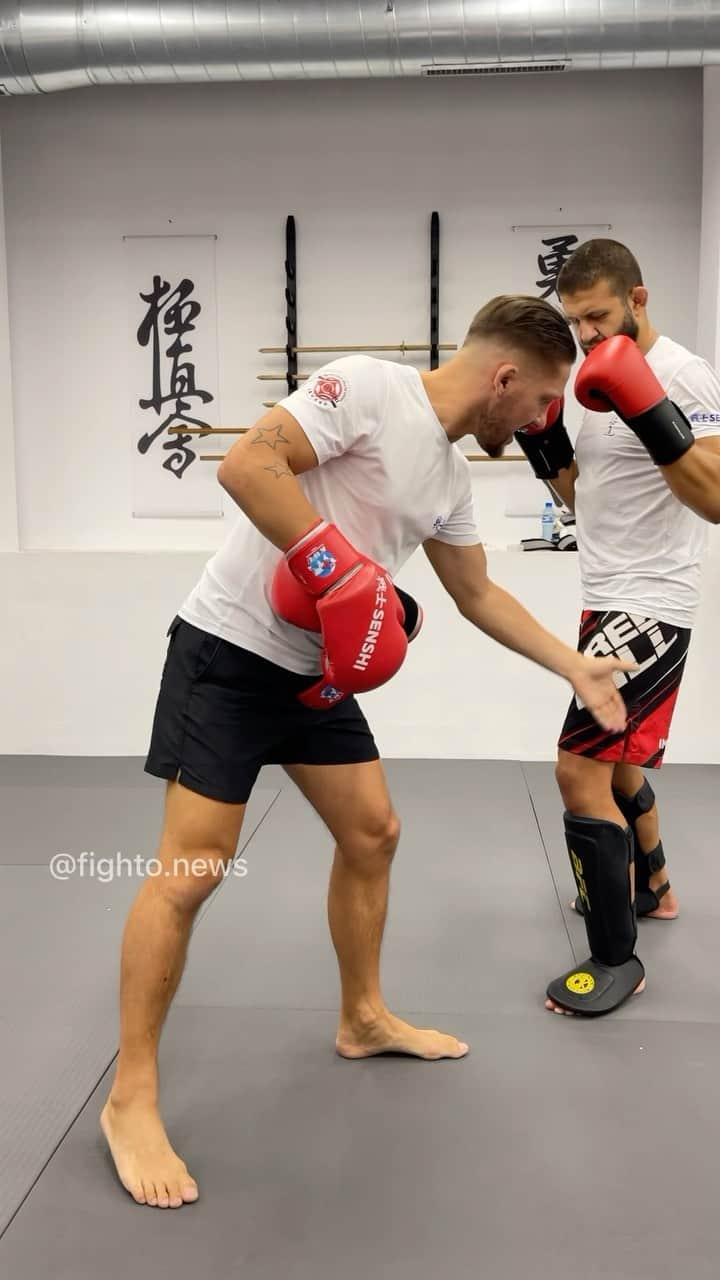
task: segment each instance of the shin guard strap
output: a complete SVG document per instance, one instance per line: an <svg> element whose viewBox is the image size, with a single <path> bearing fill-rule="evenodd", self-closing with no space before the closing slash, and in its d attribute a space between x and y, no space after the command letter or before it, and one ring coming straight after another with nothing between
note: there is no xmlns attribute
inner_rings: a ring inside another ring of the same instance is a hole
<svg viewBox="0 0 720 1280"><path fill-rule="evenodd" d="M635 844L635 851L636 861L641 857L646 861L650 872L652 874L662 869L667 864L661 840L656 847L656 848L646 853L638 849L636 841Z"/></svg>
<svg viewBox="0 0 720 1280"><path fill-rule="evenodd" d="M655 803L655 794L647 779L644 779L643 784L636 794L630 798L613 787L613 798L628 824L634 830L637 819L651 810Z"/></svg>

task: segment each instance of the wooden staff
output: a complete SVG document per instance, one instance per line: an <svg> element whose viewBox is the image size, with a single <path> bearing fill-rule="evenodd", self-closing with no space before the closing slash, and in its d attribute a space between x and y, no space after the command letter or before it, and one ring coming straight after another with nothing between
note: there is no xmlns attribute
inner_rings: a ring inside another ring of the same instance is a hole
<svg viewBox="0 0 720 1280"><path fill-rule="evenodd" d="M504 455L497 458L492 458L485 455L464 455L469 462L488 463L508 463L527 462L525 455ZM213 454L209 455L200 455L200 461L222 461L226 455L222 454Z"/></svg>
<svg viewBox="0 0 720 1280"><path fill-rule="evenodd" d="M197 434L201 436L218 435L242 435L254 429L251 427L244 427L232 428L228 427L216 428L184 427L178 426L168 428L168 434ZM523 462L527 460L524 454L516 455L503 455L497 458L492 458L485 455L466 454L465 457L471 462ZM225 455L201 455L201 460L220 461Z"/></svg>
<svg viewBox="0 0 720 1280"><path fill-rule="evenodd" d="M243 434L252 429L249 427L240 427L236 428L224 427L219 428L207 427L187 427L177 426L168 428L168 434L197 434L201 436Z"/></svg>
<svg viewBox="0 0 720 1280"><path fill-rule="evenodd" d="M337 346L303 346L291 347L290 351L297 353L336 353L383 352L398 351L403 353L410 352L425 352L431 349L429 344L410 344L403 342L397 344L373 345ZM261 354L286 354L288 348L282 347L263 347L258 349ZM457 350L457 344L439 344L438 349L448 351Z"/></svg>
<svg viewBox="0 0 720 1280"><path fill-rule="evenodd" d="M169 426L168 431L177 431L178 434L182 434L185 431L190 431L190 426ZM192 429L199 432L201 436L203 431L208 431L219 430L219 428L208 428L208 426L198 426ZM263 408L277 408L279 401L263 401ZM246 431L250 429L245 426L238 426L237 431Z"/></svg>

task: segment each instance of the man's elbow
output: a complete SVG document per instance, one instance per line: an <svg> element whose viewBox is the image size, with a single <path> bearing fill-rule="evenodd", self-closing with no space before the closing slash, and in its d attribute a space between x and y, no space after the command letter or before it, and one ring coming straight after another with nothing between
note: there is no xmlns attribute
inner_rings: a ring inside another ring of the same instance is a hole
<svg viewBox="0 0 720 1280"><path fill-rule="evenodd" d="M487 590L475 587L471 590L454 596L454 601L461 616L471 622L476 622L483 612Z"/></svg>
<svg viewBox="0 0 720 1280"><path fill-rule="evenodd" d="M236 498L245 488L247 481L247 468L243 466L239 459L226 455L219 465L216 475L217 480L220 485L231 497Z"/></svg>
<svg viewBox="0 0 720 1280"><path fill-rule="evenodd" d="M691 508L699 517L708 523L715 525L720 524L720 492L707 495L703 501L693 505Z"/></svg>
<svg viewBox="0 0 720 1280"><path fill-rule="evenodd" d="M701 513L706 521L715 525L720 524L720 484L717 484L707 496L705 503L703 505L705 509Z"/></svg>

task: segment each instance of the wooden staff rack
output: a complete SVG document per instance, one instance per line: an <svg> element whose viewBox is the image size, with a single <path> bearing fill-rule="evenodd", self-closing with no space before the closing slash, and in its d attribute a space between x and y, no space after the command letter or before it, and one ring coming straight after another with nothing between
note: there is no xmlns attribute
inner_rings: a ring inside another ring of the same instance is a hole
<svg viewBox="0 0 720 1280"><path fill-rule="evenodd" d="M285 346L265 346L258 349L261 354L286 356L285 373L262 373L257 375L257 381L286 381L288 393L297 389L297 384L313 377L312 373L298 372L297 359L299 355L335 355L361 353L413 355L429 353L429 369L436 369L439 364L439 353L457 351L457 344L439 342L440 232L439 214L433 211L430 221L429 290L430 313L429 343L401 342L348 345L299 345L297 340L298 328L298 280L295 218L288 214L285 230L285 323L287 342ZM169 433L208 436L245 434L251 427L190 427L179 426L169 428ZM524 455L510 455L494 459L482 454L469 454L468 460L474 462L526 462ZM223 460L224 454L201 454L200 461L219 462ZM275 408L278 401L263 401L263 408Z"/></svg>
<svg viewBox="0 0 720 1280"><path fill-rule="evenodd" d="M367 344L344 346L335 345L323 346L301 346L291 349L297 354L316 354L333 353L337 354L377 352L399 352L403 355L407 353L427 352L432 350L431 344L425 344L407 343L403 341L399 343L374 345ZM286 348L282 347L262 347L258 349L261 354L285 354ZM457 344L438 344L438 350L445 351L457 351Z"/></svg>
<svg viewBox="0 0 720 1280"><path fill-rule="evenodd" d="M176 434L197 435L204 437L222 435L242 435L254 429L248 426L236 427L190 427L178 426L168 428L168 434ZM479 455L467 454L468 461L477 462L527 462L524 454L516 455L503 455L498 458L491 458L484 454ZM200 461L222 461L224 454L200 455Z"/></svg>

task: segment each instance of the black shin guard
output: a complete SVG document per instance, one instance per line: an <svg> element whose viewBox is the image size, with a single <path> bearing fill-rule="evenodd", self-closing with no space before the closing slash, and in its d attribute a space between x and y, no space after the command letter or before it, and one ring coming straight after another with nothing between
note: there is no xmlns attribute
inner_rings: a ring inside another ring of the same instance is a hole
<svg viewBox="0 0 720 1280"><path fill-rule="evenodd" d="M670 887L668 881L656 891L650 889L650 876L665 867L665 858L662 842L659 842L655 849L647 853L641 850L637 836L636 825L639 818L652 809L655 803L655 793L646 778L642 786L634 797L629 797L613 788L613 797L624 818L633 831L635 856L635 883L637 914L644 915L657 909L660 900Z"/></svg>
<svg viewBox="0 0 720 1280"><path fill-rule="evenodd" d="M633 856L632 837L629 831L605 820L579 817L566 813L564 818L566 839L575 880L585 908L586 927L592 958L600 963L613 966L622 964L633 955L637 932L630 892L630 866Z"/></svg>
<svg viewBox="0 0 720 1280"><path fill-rule="evenodd" d="M636 988L644 976L643 966L634 953L637 934L635 910L631 899L630 868L633 856L632 832L606 820L577 817L566 812L564 816L566 839L572 868L581 900L591 954L590 959L551 983L547 991L548 996L559 1005L572 1011L595 1015L607 1013L620 1005Z"/></svg>

